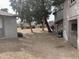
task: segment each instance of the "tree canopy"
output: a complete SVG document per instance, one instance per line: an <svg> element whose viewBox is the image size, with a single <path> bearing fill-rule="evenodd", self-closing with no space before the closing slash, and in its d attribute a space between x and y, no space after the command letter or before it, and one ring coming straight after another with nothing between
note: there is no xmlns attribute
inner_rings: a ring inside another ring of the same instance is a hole
<svg viewBox="0 0 79 59"><path fill-rule="evenodd" d="M25 20L29 23L32 23L30 22L35 21L40 24L41 22L43 24L44 21L47 27L49 32L51 32L50 28L48 24L47 19L51 13L51 6L54 5L52 6L57 6L64 2L64 0L17 0L19 1L14 0L10 0L11 4L12 7L15 12L16 10L16 12L20 17L22 21Z"/></svg>
<svg viewBox="0 0 79 59"><path fill-rule="evenodd" d="M52 0L53 2L53 4L52 5L56 7L57 7L61 4L64 3L65 0Z"/></svg>

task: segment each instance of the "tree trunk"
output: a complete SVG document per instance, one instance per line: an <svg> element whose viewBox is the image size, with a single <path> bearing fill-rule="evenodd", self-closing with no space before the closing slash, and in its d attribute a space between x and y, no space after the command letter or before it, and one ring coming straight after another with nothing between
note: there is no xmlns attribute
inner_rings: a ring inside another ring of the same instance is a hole
<svg viewBox="0 0 79 59"><path fill-rule="evenodd" d="M42 31L44 31L44 23L42 21Z"/></svg>
<svg viewBox="0 0 79 59"><path fill-rule="evenodd" d="M29 22L30 27L32 34L33 32L33 31L32 27L31 22Z"/></svg>
<svg viewBox="0 0 79 59"><path fill-rule="evenodd" d="M50 32L52 32L47 21L46 17L44 17L45 23L48 30L48 32L52 33Z"/></svg>

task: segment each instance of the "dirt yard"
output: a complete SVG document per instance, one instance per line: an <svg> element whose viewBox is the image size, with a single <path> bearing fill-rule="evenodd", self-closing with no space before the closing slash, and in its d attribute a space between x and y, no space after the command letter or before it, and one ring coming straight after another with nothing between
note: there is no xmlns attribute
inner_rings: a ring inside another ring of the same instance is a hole
<svg viewBox="0 0 79 59"><path fill-rule="evenodd" d="M24 38L19 38L18 40L12 39L14 40L7 40L9 39L4 40L0 40L0 59L79 59L79 51L72 47L68 44L62 39L57 38L54 34L50 33L52 34L45 32L47 31L43 32L42 33L41 29L34 29L34 33L31 33L30 30L25 30L27 29L23 30L18 29L18 31L24 33Z"/></svg>

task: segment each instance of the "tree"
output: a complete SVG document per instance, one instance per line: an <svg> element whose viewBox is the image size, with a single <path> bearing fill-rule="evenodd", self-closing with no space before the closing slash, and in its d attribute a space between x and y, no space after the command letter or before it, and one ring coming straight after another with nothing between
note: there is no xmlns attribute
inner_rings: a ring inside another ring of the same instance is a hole
<svg viewBox="0 0 79 59"><path fill-rule="evenodd" d="M48 24L47 19L49 16L50 13L51 15L51 4L52 6L51 0L36 0L36 7L35 12L36 10L35 14L36 13L35 17L41 20L42 26L44 21L46 25L49 33L50 31L51 33L51 30Z"/></svg>
<svg viewBox="0 0 79 59"><path fill-rule="evenodd" d="M41 5L39 1L41 0L36 0L35 8L34 13L33 15L35 20L37 23L38 24L42 24L42 31L44 31L44 24L42 12L41 8L40 4Z"/></svg>
<svg viewBox="0 0 79 59"><path fill-rule="evenodd" d="M27 20L25 21L30 25L31 31L32 32L33 32L31 23L33 19L32 14L32 10L31 6L32 6L29 1L17 0L19 1L14 0L10 0L11 4L11 5L13 9L16 13L17 15L18 13L20 20L21 18L21 22L23 22L23 20Z"/></svg>
<svg viewBox="0 0 79 59"><path fill-rule="evenodd" d="M17 9L17 7L16 0L10 0L11 4L9 5L11 5L13 10L16 11Z"/></svg>
<svg viewBox="0 0 79 59"><path fill-rule="evenodd" d="M24 14L24 17L27 23L29 23L31 30L31 32L33 32L31 23L33 20L32 13L32 9L30 4L28 3L29 1L27 3L27 0L23 6L22 10Z"/></svg>
<svg viewBox="0 0 79 59"><path fill-rule="evenodd" d="M56 7L57 7L61 4L64 3L65 0L52 0L53 2L53 4L52 5Z"/></svg>
<svg viewBox="0 0 79 59"><path fill-rule="evenodd" d="M51 15L51 0L41 0L41 5L42 17L45 22L46 26L47 26L48 32L52 32L47 21L47 19L49 16L50 13Z"/></svg>
<svg viewBox="0 0 79 59"><path fill-rule="evenodd" d="M52 3L51 0L28 0L22 1L24 0L19 0L19 4L20 3L18 6L18 2L14 1L16 0L11 0L11 5L16 12L18 12L18 13L20 16L21 20L26 20L24 19L28 20L27 23L29 20L29 24L32 20L34 20L42 24L43 27L44 21L47 27L49 33L50 31L51 33L51 30L48 24L47 19L49 16L50 13L51 15L51 7Z"/></svg>

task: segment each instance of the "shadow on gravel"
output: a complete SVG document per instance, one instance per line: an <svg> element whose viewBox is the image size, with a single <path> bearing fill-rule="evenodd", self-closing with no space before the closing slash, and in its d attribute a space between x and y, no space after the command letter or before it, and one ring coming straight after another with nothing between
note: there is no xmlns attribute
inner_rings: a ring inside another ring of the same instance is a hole
<svg viewBox="0 0 79 59"><path fill-rule="evenodd" d="M76 56L75 53L76 54L76 50L72 48L71 47L66 45L67 44L64 44L62 40L60 40L53 35L49 33L31 33L27 34L24 34L24 37L23 38L19 38L18 40L13 39L9 40L11 39L0 40L0 53L4 53L9 52L7 53L12 52L15 54L17 53L15 52L22 52L26 53L24 54L21 53L22 57L24 55L25 57L27 53L28 54L33 56L37 58L36 59L40 57L45 57L43 58L41 59L45 59L47 58L46 57L50 57L46 59L48 59L51 57L51 59L54 57L56 58L56 55L59 55L58 59L60 59L60 56L61 58L63 54L64 58L66 56L70 55L70 56L74 54L74 56ZM73 51L74 53L72 53Z"/></svg>
<svg viewBox="0 0 79 59"><path fill-rule="evenodd" d="M18 39L0 39L0 53L11 52L21 51L20 50L20 46L19 48L20 42Z"/></svg>

